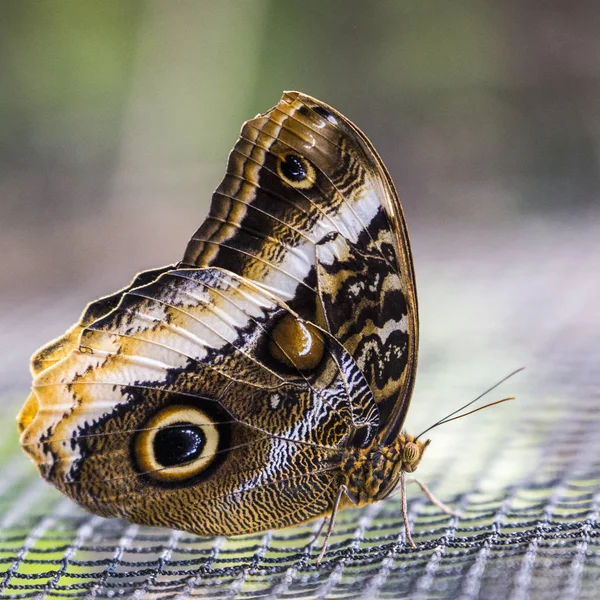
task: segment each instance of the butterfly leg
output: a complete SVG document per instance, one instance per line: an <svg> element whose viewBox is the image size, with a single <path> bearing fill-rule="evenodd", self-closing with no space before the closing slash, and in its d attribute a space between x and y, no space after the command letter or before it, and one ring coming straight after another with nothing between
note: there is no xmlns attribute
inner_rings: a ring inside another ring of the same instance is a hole
<svg viewBox="0 0 600 600"><path fill-rule="evenodd" d="M413 548L411 549L416 549L416 545L413 540L410 529L408 517L406 489L407 481L406 482L404 471L401 471L400 476L401 505L403 521L404 521L405 533L406 542Z"/></svg>
<svg viewBox="0 0 600 600"><path fill-rule="evenodd" d="M338 510L342 499L344 495L348 498L355 504L357 504L357 500L354 495L350 493L346 485L342 485L338 490L329 520L328 526L322 548L316 560L317 564L320 564L327 550L329 541L333 531ZM318 533L320 534L325 523L325 519Z"/></svg>
<svg viewBox="0 0 600 600"><path fill-rule="evenodd" d="M455 511L442 502L434 496L425 484L415 477L412 477L404 482L407 485L412 483L416 483L430 501L430 502L439 508L445 513L457 517L461 517L462 513L458 511Z"/></svg>
<svg viewBox="0 0 600 600"><path fill-rule="evenodd" d="M313 546L319 538L328 520L328 517L324 517L321 522L317 531L313 536L310 541L307 545L307 549Z"/></svg>

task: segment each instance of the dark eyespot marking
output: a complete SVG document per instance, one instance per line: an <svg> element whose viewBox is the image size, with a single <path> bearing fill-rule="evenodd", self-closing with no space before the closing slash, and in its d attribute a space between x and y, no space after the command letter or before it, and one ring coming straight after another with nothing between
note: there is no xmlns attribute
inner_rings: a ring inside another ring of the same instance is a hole
<svg viewBox="0 0 600 600"><path fill-rule="evenodd" d="M154 439L154 453L156 461L161 465L165 467L169 467L184 464L193 460L199 457L206 443L206 438L201 427L190 423L182 423L171 427L162 429L158 431Z"/></svg>
<svg viewBox="0 0 600 600"><path fill-rule="evenodd" d="M316 368L320 363L324 355L325 345L323 335L315 325L297 318L291 314L287 314L278 321L271 332L271 341L269 348L272 357L289 367L294 367L302 371Z"/></svg>
<svg viewBox="0 0 600 600"><path fill-rule="evenodd" d="M278 173L283 181L291 187L302 189L307 189L313 186L316 179L315 169L311 163L303 157L295 153L287 153L279 158L277 166Z"/></svg>
<svg viewBox="0 0 600 600"><path fill-rule="evenodd" d="M295 182L304 180L307 175L307 171L305 161L297 155L293 154L287 154L284 158L281 164L281 170L285 177L290 180Z"/></svg>
<svg viewBox="0 0 600 600"><path fill-rule="evenodd" d="M218 458L221 438L219 426L208 413L196 407L184 405L174 405L162 409L147 421L134 439L133 450L136 463L140 472L157 482L172 483L189 481L208 469Z"/></svg>

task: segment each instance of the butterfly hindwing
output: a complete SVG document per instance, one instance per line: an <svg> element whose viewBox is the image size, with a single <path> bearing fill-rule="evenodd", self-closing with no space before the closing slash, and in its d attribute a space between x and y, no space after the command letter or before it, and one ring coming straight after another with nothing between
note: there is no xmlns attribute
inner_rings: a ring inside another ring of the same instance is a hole
<svg viewBox="0 0 600 600"><path fill-rule="evenodd" d="M82 504L104 515L124 516L137 522L181 527L180 517L187 509L186 528L203 533L242 533L239 528L258 530L293 522L286 503L296 497L296 514L309 518L321 514L335 493L334 458L341 445L350 438L355 429L366 426L375 431L379 414L360 369L340 344L322 330L323 356L313 368L301 370L282 363L270 345L280 322L297 316L271 295L240 277L216 268L168 270L149 284L126 291L115 309L83 330L79 347L35 379L34 388L46 433L28 429L24 445L39 435L45 444L29 447L48 480ZM162 476L163 463L151 469L153 458L144 455L158 452L138 440L160 426L155 417L178 409L184 416L183 406L203 420L197 425L217 438L206 467L183 481ZM267 503L273 509L260 512L255 506Z"/></svg>

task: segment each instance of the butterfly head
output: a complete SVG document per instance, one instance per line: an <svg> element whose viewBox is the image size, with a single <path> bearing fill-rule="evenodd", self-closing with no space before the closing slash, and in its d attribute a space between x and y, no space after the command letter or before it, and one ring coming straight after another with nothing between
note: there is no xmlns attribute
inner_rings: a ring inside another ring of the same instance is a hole
<svg viewBox="0 0 600 600"><path fill-rule="evenodd" d="M403 433L399 439L398 450L401 455L401 467L403 471L411 473L415 471L420 463L425 450L430 443L430 440L422 441L413 439L414 437Z"/></svg>

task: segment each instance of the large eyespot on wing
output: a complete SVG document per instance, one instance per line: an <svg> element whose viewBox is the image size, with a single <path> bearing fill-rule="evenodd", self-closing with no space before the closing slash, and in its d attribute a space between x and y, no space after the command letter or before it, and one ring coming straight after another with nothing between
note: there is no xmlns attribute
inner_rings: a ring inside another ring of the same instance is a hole
<svg viewBox="0 0 600 600"><path fill-rule="evenodd" d="M325 352L325 342L322 334L314 324L302 320L292 314L288 313L283 316L272 329L269 349L272 356L277 360L290 367L296 368L300 371L314 369L321 361Z"/></svg>
<svg viewBox="0 0 600 600"><path fill-rule="evenodd" d="M134 456L140 472L152 479L161 482L173 483L189 481L193 478L197 481L197 477L202 473L206 473L208 468L214 465L224 448L223 437L219 432L219 426L205 410L189 405L173 405L163 409L149 419L135 437L133 443Z"/></svg>

